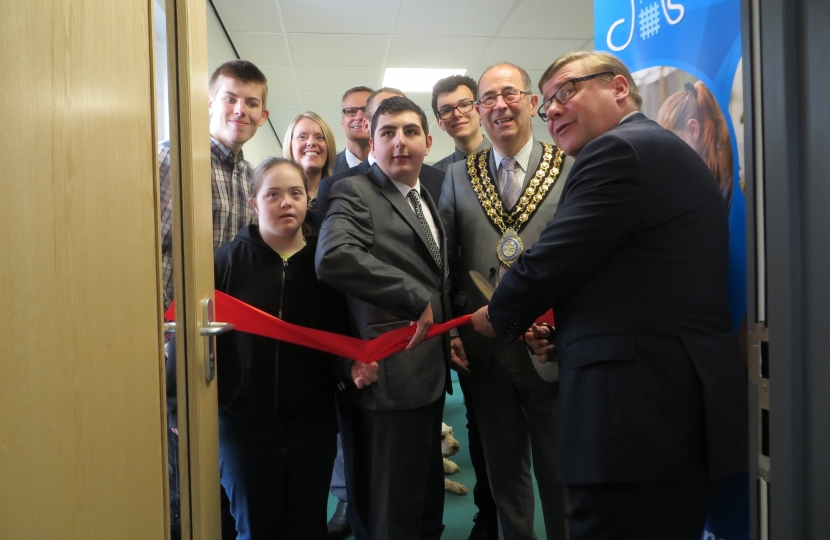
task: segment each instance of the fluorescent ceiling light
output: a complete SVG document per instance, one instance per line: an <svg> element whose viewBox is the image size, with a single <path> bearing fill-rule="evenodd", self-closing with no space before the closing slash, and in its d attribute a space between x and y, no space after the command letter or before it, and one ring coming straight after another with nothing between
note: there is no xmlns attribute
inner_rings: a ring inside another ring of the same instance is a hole
<svg viewBox="0 0 830 540"><path fill-rule="evenodd" d="M467 69L442 69L420 68L387 68L383 80L382 86L396 88L404 92L432 92L433 87L438 80L453 75L464 75Z"/></svg>

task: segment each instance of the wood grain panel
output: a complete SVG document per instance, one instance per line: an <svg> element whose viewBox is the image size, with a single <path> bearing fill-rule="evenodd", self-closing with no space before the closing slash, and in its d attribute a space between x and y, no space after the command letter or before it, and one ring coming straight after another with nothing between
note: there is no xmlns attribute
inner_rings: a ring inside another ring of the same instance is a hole
<svg viewBox="0 0 830 540"><path fill-rule="evenodd" d="M27 0L4 3L0 26L0 46L7 97L14 96L0 114L0 186L0 229L3 239L0 266L0 406L5 416L0 426L0 538L29 539L148 539L165 537L165 519L162 386L160 376L160 303L158 289L156 154L153 138L149 2Z"/></svg>

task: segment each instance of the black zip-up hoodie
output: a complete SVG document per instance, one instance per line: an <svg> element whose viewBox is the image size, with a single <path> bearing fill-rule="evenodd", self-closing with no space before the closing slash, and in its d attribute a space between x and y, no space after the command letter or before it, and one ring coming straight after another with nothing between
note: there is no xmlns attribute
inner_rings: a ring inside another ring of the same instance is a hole
<svg viewBox="0 0 830 540"><path fill-rule="evenodd" d="M219 406L232 414L277 420L324 412L334 413L334 396L340 364L334 356L315 350L235 330L217 338L217 370ZM252 224L240 230L232 241L215 251L215 288L274 316L298 325L346 334L350 331L345 296L317 280L314 265L316 238L309 238L305 247L285 260L261 239L258 225Z"/></svg>

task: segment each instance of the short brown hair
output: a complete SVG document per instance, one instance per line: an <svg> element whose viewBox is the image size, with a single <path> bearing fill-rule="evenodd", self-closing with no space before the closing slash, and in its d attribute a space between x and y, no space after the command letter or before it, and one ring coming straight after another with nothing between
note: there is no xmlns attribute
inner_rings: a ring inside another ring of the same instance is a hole
<svg viewBox="0 0 830 540"><path fill-rule="evenodd" d="M321 178L324 178L333 174L334 165L336 158L336 144L332 130L322 117L312 111L306 111L295 116L288 126L283 141L283 158L294 161L292 150L293 133L297 123L304 118L314 121L322 130L327 147L327 154L325 163Z"/></svg>
<svg viewBox="0 0 830 540"><path fill-rule="evenodd" d="M440 94L449 93L454 91L461 86L467 87L471 92L475 100L476 99L478 87L476 81L469 77L464 75L452 75L436 82L433 88L432 95L432 108L435 115L438 116L437 100Z"/></svg>
<svg viewBox="0 0 830 540"><path fill-rule="evenodd" d="M209 82L209 94L211 98L215 98L217 82L220 77L224 77L234 79L244 83L257 83L263 85L262 100L262 109L266 110L268 91L267 80L265 76L259 68L251 62L244 60L233 60L221 64L213 73Z"/></svg>
<svg viewBox="0 0 830 540"><path fill-rule="evenodd" d="M382 93L389 93L398 96L405 97L405 94L400 90L395 88L389 87L383 87L376 90L368 97L366 107L366 117L371 123L371 118L368 114L370 110L376 110L377 108L375 101L378 95Z"/></svg>
<svg viewBox="0 0 830 540"><path fill-rule="evenodd" d="M556 75L563 67L576 61L582 61L585 67L594 72L610 71L617 75L622 75L626 78L629 88L629 94L639 110L642 105L642 98L629 70L622 61L610 53L594 51L575 51L563 55L556 59L544 72L539 82L538 86L541 92L545 83Z"/></svg>
<svg viewBox="0 0 830 540"><path fill-rule="evenodd" d="M341 99L341 107L349 95L356 93L360 93L363 92L371 94L374 90L366 86L357 86L346 90Z"/></svg>

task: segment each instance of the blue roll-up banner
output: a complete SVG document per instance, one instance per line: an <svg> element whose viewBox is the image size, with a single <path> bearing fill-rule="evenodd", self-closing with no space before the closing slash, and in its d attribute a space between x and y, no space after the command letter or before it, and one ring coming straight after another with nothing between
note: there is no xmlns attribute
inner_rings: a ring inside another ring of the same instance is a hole
<svg viewBox="0 0 830 540"><path fill-rule="evenodd" d="M682 70L701 80L710 90L723 112L730 133L734 166L732 195L729 218L730 246L729 277L729 301L734 331L738 331L746 315L747 296L746 285L746 254L745 199L739 184L739 161L734 126L728 111L734 78L741 56L741 2L736 0L594 0L594 30L596 50L611 52L620 58L632 72L656 66L667 66ZM748 476L743 474L721 482L701 540L749 540L749 507Z"/></svg>

